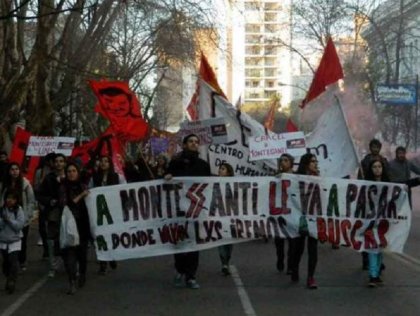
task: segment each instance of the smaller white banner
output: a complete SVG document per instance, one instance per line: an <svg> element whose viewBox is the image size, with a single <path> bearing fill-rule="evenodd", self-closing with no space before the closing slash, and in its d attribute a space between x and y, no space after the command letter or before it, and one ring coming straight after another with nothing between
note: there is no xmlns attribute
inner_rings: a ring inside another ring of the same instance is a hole
<svg viewBox="0 0 420 316"><path fill-rule="evenodd" d="M28 147L26 153L27 156L44 156L51 152L58 153L62 154L66 156L71 156L72 151L74 147L75 137L51 137L31 136L30 138Z"/></svg>
<svg viewBox="0 0 420 316"><path fill-rule="evenodd" d="M182 139L186 136L190 134L196 134L200 139L200 145L217 144L221 144L229 142L228 137L227 129L225 121L223 117L217 117L203 120L191 121L185 121L181 123L181 128L177 135Z"/></svg>
<svg viewBox="0 0 420 316"><path fill-rule="evenodd" d="M293 132L289 133L285 133L279 134L270 133L267 135L253 136L249 138L250 152L250 161L258 160L267 159L272 159L279 158L282 154L287 153L293 156L301 156L306 153L306 147L305 138L303 132Z"/></svg>

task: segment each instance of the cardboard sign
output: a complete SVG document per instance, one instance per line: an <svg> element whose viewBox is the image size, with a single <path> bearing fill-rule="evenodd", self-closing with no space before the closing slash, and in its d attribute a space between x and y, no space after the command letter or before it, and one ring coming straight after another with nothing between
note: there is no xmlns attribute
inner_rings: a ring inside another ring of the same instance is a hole
<svg viewBox="0 0 420 316"><path fill-rule="evenodd" d="M75 137L51 137L31 136L29 140L29 144L26 153L27 156L44 156L52 152L64 154L66 156L71 156L74 147Z"/></svg>
<svg viewBox="0 0 420 316"><path fill-rule="evenodd" d="M250 151L250 160L274 159L279 158L282 154L287 153L293 156L300 156L306 153L306 149L305 138L303 132L294 132L290 133L286 133L278 134L270 133L266 135L257 136L253 136L249 138Z"/></svg>
<svg viewBox="0 0 420 316"><path fill-rule="evenodd" d="M226 125L223 117L217 117L203 120L193 121L186 121L181 124L181 128L177 135L182 139L186 136L190 134L196 134L200 139L200 145L217 144L222 144L228 142L228 134Z"/></svg>

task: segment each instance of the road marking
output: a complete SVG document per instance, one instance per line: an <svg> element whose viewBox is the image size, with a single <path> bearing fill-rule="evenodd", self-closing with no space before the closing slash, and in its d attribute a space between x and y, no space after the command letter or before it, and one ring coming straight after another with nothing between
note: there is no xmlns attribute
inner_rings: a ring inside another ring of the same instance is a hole
<svg viewBox="0 0 420 316"><path fill-rule="evenodd" d="M46 276L40 280L30 288L21 296L10 306L3 312L0 316L9 316L16 312L31 296L37 292L39 288L40 288L47 282L48 278L48 276Z"/></svg>
<svg viewBox="0 0 420 316"><path fill-rule="evenodd" d="M236 286L245 314L245 315L250 316L256 316L256 313L252 305L248 295L246 291L242 281L239 275L238 271L235 266L231 265L230 267L231 273L232 278Z"/></svg>

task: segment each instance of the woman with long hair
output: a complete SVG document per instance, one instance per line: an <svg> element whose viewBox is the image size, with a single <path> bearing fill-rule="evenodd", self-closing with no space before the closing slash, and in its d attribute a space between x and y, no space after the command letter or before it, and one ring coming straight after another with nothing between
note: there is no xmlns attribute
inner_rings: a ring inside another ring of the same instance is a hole
<svg viewBox="0 0 420 316"><path fill-rule="evenodd" d="M165 178L163 177L165 176L168 166L168 159L166 155L164 154L159 154L156 159L156 164L153 168L152 166L152 171L155 179Z"/></svg>
<svg viewBox="0 0 420 316"><path fill-rule="evenodd" d="M5 289L8 294L12 294L15 290L15 285L18 273L18 256L21 249L21 245L22 229L24 225L25 217L22 208L18 203L18 199L20 199L20 193L13 190L6 190L3 195L4 197L4 202L0 208L0 251L3 258L2 271L6 279Z"/></svg>
<svg viewBox="0 0 420 316"><path fill-rule="evenodd" d="M368 286L372 288L383 285L383 281L380 277L383 266L383 257L382 253L379 249L377 252L371 252L367 253L368 261L369 281ZM386 167L383 161L379 159L373 160L369 163L367 171L365 175L365 180L371 181L390 182L389 177L387 173Z"/></svg>
<svg viewBox="0 0 420 316"><path fill-rule="evenodd" d="M125 183L125 182L114 170L114 166L111 157L107 156L101 156L99 159L99 163L98 168L93 174L89 187L96 187L114 185ZM100 267L98 273L105 276L107 268L107 261L99 261ZM110 261L109 264L114 271L117 267L116 261Z"/></svg>
<svg viewBox="0 0 420 316"><path fill-rule="evenodd" d="M318 251L318 242L316 238L310 236L304 233L302 235L296 238L291 239L292 253L292 258L291 278L293 282L297 282L299 279L299 266L300 260L304 250L305 242L307 239L308 261L307 287L310 289L317 289L317 285L314 278L314 275L317 263ZM301 157L298 168L296 174L315 176L319 176L318 163L317 159L315 155L310 153L307 153Z"/></svg>
<svg viewBox="0 0 420 316"><path fill-rule="evenodd" d="M294 173L293 167L294 161L294 157L289 154L285 153L286 154L282 154L278 160L278 176L284 173ZM277 236L274 239L276 249L277 259L276 265L278 272L282 272L284 268L284 243L285 239ZM286 270L289 275L292 273L291 267L292 265L292 258L291 253L292 249L291 247L290 238L288 238L287 266Z"/></svg>
<svg viewBox="0 0 420 316"><path fill-rule="evenodd" d="M5 201L5 192L9 191L13 191L17 192L18 196L17 204L21 206L24 214L25 223L22 232L21 249L18 256L21 271L26 271L27 247L27 240L29 232L30 224L33 218L36 202L33 189L30 183L22 174L20 165L13 162L9 164L7 171L6 176L1 188L1 206Z"/></svg>
<svg viewBox="0 0 420 316"><path fill-rule="evenodd" d="M65 169L65 178L60 188L60 198L59 202L61 207L67 206L73 215L75 220L79 236L79 245L63 249L62 255L69 281L69 289L67 294L72 295L76 292L77 271L79 275L78 284L79 288L83 287L86 281L87 257L88 242L91 238L89 220L87 208L83 198L89 194L86 186L82 183L79 166L74 163L68 163Z"/></svg>

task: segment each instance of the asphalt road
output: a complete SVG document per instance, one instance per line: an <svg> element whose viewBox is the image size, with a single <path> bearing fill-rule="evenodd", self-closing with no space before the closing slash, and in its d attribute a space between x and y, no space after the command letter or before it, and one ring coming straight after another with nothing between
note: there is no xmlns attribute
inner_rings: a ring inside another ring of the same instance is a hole
<svg viewBox="0 0 420 316"><path fill-rule="evenodd" d="M215 249L201 252L198 279L202 289L196 290L174 288L172 284L174 273L172 256L166 256L120 262L117 271L111 271L105 276L99 276L92 248L89 263L87 285L73 296L66 295L67 281L63 267L54 279L47 279L47 263L41 260L41 247L36 246L36 227L31 230L28 270L18 278L17 292L10 297L3 290L4 277L0 276L0 315L100 315L200 315L204 316L243 315L276 315L418 315L420 308L420 255L419 251L420 233L420 190L413 191L414 205L412 226L409 239L406 245L406 255L385 254L384 287L373 289L367 288L367 272L361 270L361 259L359 254L349 249L332 250L328 245L320 245L316 279L319 286L317 290L305 289L306 255L302 260L300 269L302 280L299 284L291 283L289 277L284 273L279 273L275 267L275 254L273 242L258 241L235 245L232 262L234 274L230 277L226 277L221 274L218 253Z"/></svg>

